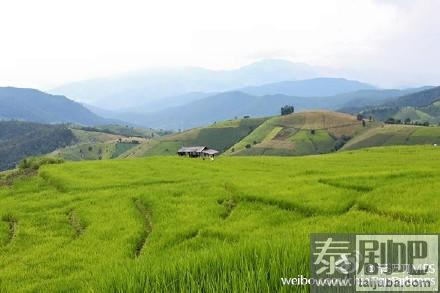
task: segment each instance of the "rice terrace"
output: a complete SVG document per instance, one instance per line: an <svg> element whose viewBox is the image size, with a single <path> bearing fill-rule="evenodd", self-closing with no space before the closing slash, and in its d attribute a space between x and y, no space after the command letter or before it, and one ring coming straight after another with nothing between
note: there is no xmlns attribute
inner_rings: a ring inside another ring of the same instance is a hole
<svg viewBox="0 0 440 293"><path fill-rule="evenodd" d="M37 1L2 1L0 12L0 116L0 293L230 293L302 292L307 293L398 292L440 292L440 6L439 0L310 0L225 0L221 1L179 0L106 1L88 0L64 1L41 0Z"/></svg>
<svg viewBox="0 0 440 293"><path fill-rule="evenodd" d="M3 292L80 291L111 292L212 292L227 291L242 292L309 291L305 288L281 287L280 278L308 274L309 232L397 233L426 233L439 231L440 150L432 146L404 146L400 147L383 147L324 155L300 157L221 157L213 161L173 157L156 157L135 159L42 165L36 176L20 178L12 186L0 188L1 246L0 288Z"/></svg>

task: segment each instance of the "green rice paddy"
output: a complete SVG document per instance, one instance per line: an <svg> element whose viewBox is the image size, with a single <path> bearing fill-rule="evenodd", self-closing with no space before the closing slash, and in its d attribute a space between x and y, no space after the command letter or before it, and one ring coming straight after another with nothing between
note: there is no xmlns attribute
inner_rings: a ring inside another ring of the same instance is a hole
<svg viewBox="0 0 440 293"><path fill-rule="evenodd" d="M440 226L440 149L432 146L411 146L376 148L305 157L219 157L215 161L174 157L156 157L120 160L70 162L65 164L43 166L37 175L16 181L13 186L0 186L0 292L279 292L308 292L306 287L282 287L280 278L309 274L309 234L316 232L371 233L438 233Z"/></svg>

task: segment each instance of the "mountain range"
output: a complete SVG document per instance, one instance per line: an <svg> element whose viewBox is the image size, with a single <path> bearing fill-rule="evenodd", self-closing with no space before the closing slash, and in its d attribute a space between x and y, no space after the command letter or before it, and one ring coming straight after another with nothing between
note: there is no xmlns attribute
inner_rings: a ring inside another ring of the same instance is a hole
<svg viewBox="0 0 440 293"><path fill-rule="evenodd" d="M322 76L324 69L300 63L295 63L284 60L264 60L237 69L229 70L212 70L195 67L171 68L161 68L131 73L124 75L106 78L102 78L71 83L61 86L50 91L52 93L65 95L81 102L106 109L115 110L127 109L153 101L159 101L165 98L196 92L221 92L239 89L245 87L256 86L276 82L306 79Z"/></svg>
<svg viewBox="0 0 440 293"><path fill-rule="evenodd" d="M422 106L431 108L411 115L411 119L421 120L436 112L436 105L429 106L430 94L413 96L412 94L433 89L429 87L402 89L380 89L372 85L360 81L330 77L317 77L324 69L282 60L266 60L233 70L216 71L199 68L181 68L152 70L116 77L73 83L54 90L67 95L52 95L34 89L0 88L0 120L21 120L45 123L72 123L93 126L113 123L159 129L183 130L208 125L214 122L245 116L260 117L278 115L283 105L294 105L296 112L321 109L354 113L365 112L379 106L387 109L384 113L371 115L379 119L396 114L400 104L409 107L413 105L421 106L422 101L427 100ZM80 104L77 99L87 101Z"/></svg>
<svg viewBox="0 0 440 293"><path fill-rule="evenodd" d="M129 112L123 113L103 111L97 111L98 114L116 119L125 120L137 124L159 129L187 129L210 124L214 122L229 119L246 116L258 117L278 115L281 107L287 104L294 105L296 111L305 111L315 109L325 109L329 110L344 109L350 109L363 103L369 104L373 102L378 103L411 93L424 90L424 87L415 89L397 90L362 89L352 92L339 94L331 96L303 97L277 94L277 89L273 87L273 92L267 95L261 96L252 95L241 91L233 91L214 94L207 94L207 96L184 104L149 113ZM315 79L310 82L306 81L312 89ZM344 80L336 79L338 84L343 84ZM334 79L326 79L328 84ZM346 83L352 83L350 80ZM335 91L329 91L330 94Z"/></svg>

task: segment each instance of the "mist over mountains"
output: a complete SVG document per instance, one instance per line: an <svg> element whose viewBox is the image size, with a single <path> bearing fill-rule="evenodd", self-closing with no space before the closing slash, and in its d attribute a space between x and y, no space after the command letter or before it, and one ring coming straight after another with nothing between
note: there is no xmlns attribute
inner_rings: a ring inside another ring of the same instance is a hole
<svg viewBox="0 0 440 293"><path fill-rule="evenodd" d="M284 60L264 60L233 70L212 70L194 67L172 68L162 68L132 73L121 76L89 80L72 83L53 89L51 93L65 95L84 103L112 110L119 110L146 104L154 100L158 101L164 98L183 95L195 92L223 92L250 86L255 86L282 81L306 79L320 76L323 69L300 63L294 63Z"/></svg>
<svg viewBox="0 0 440 293"><path fill-rule="evenodd" d="M265 60L234 70L216 71L193 67L151 70L122 76L71 83L53 90L63 95L50 95L34 89L0 88L0 119L7 120L13 119L46 123L74 123L84 125L96 125L114 122L129 125L135 125L158 129L185 129L203 126L219 121L245 116L259 117L277 115L283 105L293 105L297 112L317 109L340 110L350 113L356 113L367 107L393 102L396 98L432 88L427 87L404 89L382 89L364 82L337 77L322 77L326 69L282 60Z"/></svg>

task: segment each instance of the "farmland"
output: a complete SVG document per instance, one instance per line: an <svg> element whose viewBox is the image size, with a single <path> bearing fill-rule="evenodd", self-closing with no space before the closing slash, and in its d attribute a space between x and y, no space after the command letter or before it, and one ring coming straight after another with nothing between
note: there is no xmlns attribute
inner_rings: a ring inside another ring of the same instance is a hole
<svg viewBox="0 0 440 293"><path fill-rule="evenodd" d="M178 149L183 146L207 145L221 152L226 150L249 134L268 118L247 118L245 119L238 119L222 121L203 128L197 128L171 135L162 137L153 141L148 141L141 145L122 155L121 158L166 155L175 155Z"/></svg>
<svg viewBox="0 0 440 293"><path fill-rule="evenodd" d="M439 232L440 149L432 146L404 146L375 148L306 157L221 157L213 161L171 157L158 157L117 160L72 162L41 167L37 175L20 179L11 186L0 186L0 292L82 291L127 292L233 291L266 292L289 290L306 291L303 287L281 288L280 278L308 274L309 232L404 233Z"/></svg>

